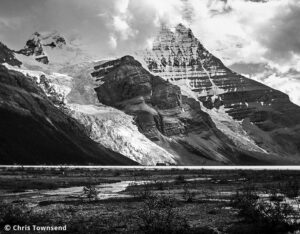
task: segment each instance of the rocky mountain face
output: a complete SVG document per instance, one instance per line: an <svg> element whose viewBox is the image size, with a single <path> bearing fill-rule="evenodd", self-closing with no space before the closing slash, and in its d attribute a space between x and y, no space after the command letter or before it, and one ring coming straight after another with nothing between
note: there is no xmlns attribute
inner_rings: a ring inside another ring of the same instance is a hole
<svg viewBox="0 0 300 234"><path fill-rule="evenodd" d="M45 48L49 47L50 48L61 48L65 46L66 44L66 40L60 35L56 32L46 33L42 34L38 32L35 32L27 42L24 48L18 51L15 52L27 56L34 56L37 61L42 63L47 64L49 63L49 59L47 54L45 50Z"/></svg>
<svg viewBox="0 0 300 234"><path fill-rule="evenodd" d="M135 122L141 132L154 142L175 156L176 163L192 165L207 164L224 164L265 163L269 160L263 157L265 151L256 145L253 151L237 147L231 139L219 130L208 113L202 110L201 103L193 98L183 95L179 86L175 85L160 77L152 74L148 71L136 60L130 56L126 56L119 59L107 62L95 67L95 71L91 74L95 78L98 85L95 89L99 100L103 104L115 107L134 117Z"/></svg>
<svg viewBox="0 0 300 234"><path fill-rule="evenodd" d="M217 58L204 48L204 47L194 35L191 30L180 24L176 27L174 32L163 26L153 45L153 49L139 53L143 58L152 73L160 76L174 84L178 85L188 96L192 97L203 105L202 109L212 116L215 124L222 114L232 118L235 122L239 121L243 130L251 137L251 139L269 155L277 155L283 158L287 158L298 161L300 157L300 107L290 102L287 95L253 80L244 77L230 70Z"/></svg>
<svg viewBox="0 0 300 234"><path fill-rule="evenodd" d="M22 64L15 56L14 52L7 47L7 46L0 42L0 64L5 63L9 64L13 66L18 66L18 67Z"/></svg>
<svg viewBox="0 0 300 234"><path fill-rule="evenodd" d="M5 133L0 136L0 163L41 163L58 164L65 163L84 164L88 163L101 164L131 164L154 165L158 163L184 165L221 165L300 164L300 108L289 101L287 95L255 81L244 77L229 69L206 49L193 34L191 30L179 24L173 31L163 26L151 49L137 53L138 60L131 56L97 62L86 57L81 50L71 45L58 33L35 33L27 42L25 48L19 51L13 51L0 43L0 62L6 66L0 66L0 131Z"/></svg>
<svg viewBox="0 0 300 234"><path fill-rule="evenodd" d="M106 61L95 62L88 60L85 62L73 64L63 63L59 63L57 67L50 63L45 65L34 60L33 56L18 56L22 62L21 68L4 63L8 69L20 72L35 83L44 93L56 108L58 108L84 128L86 136L103 147L131 159L130 163L135 162L144 165L154 165L161 163L175 164L174 156L150 140L142 134L134 123L133 117L118 110L99 103L94 87L94 81L90 74L93 70L93 65L103 63ZM64 50L58 49L59 56ZM79 161L80 165L86 161ZM50 60L57 58L56 55ZM15 52L10 51L12 55ZM97 164L106 164L101 162ZM35 141L31 137L30 140Z"/></svg>
<svg viewBox="0 0 300 234"><path fill-rule="evenodd" d="M119 165L126 164L137 164L125 157L106 148L90 139L86 133L86 129L61 108L51 100L50 100L42 89L32 77L26 76L19 72L9 70L0 64L0 114L1 118L0 125L1 136L0 137L0 164L12 164L16 163L20 164L86 164L90 163L97 164L115 164ZM43 77L40 82L47 87L47 80Z"/></svg>
<svg viewBox="0 0 300 234"><path fill-rule="evenodd" d="M24 48L17 51L14 51L17 57L28 67L37 67L39 66L54 71L65 68L67 66L89 62L90 62L94 59L89 55L75 43L72 41L68 41L66 38L56 31L52 31L48 32L36 32L32 34L30 38L26 42ZM37 63L33 63L34 60Z"/></svg>
<svg viewBox="0 0 300 234"><path fill-rule="evenodd" d="M299 78L300 76L300 72L295 69L290 69L286 71L281 71L277 68L272 67L266 63L253 63L240 62L230 65L231 69L252 79L260 82L272 88L283 92L289 95L291 101L300 107L300 91L299 93L300 86L300 82Z"/></svg>

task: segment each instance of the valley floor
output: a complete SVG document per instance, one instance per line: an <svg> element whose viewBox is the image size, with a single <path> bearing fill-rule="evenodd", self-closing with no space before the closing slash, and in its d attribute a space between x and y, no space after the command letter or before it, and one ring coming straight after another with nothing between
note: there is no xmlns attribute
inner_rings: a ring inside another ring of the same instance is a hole
<svg viewBox="0 0 300 234"><path fill-rule="evenodd" d="M147 170L142 168L138 169L72 168L17 168L0 168L0 218L1 232L6 224L12 227L25 226L32 227L32 225L45 226L65 226L67 230L57 231L52 233L222 233L298 233L300 217L300 171L274 170L248 170L170 169L157 169ZM31 230L15 231L15 233L35 233Z"/></svg>

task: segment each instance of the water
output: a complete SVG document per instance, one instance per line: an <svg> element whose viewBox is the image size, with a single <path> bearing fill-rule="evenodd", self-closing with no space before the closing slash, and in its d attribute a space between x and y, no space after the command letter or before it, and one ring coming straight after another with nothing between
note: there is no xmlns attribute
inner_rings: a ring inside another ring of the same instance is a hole
<svg viewBox="0 0 300 234"><path fill-rule="evenodd" d="M131 197L131 195L125 194L120 193L126 190L127 187L132 184L139 185L147 183L156 183L153 181L122 181L120 182L108 183L97 185L96 186L98 193L98 199L103 200L111 198L122 198ZM76 197L81 197L83 194L83 190L84 186L77 186L73 187L61 188L49 190L28 190L24 192L14 193L9 193L1 195L0 196L19 196L24 195L28 196L32 198L40 198L49 196L53 196ZM202 181L211 180L211 177L200 177L196 178L184 179L187 181ZM173 182L176 180L172 179L167 181L160 181L165 183L169 182Z"/></svg>
<svg viewBox="0 0 300 234"><path fill-rule="evenodd" d="M98 192L98 199L102 200L116 197L120 198L121 197L131 197L128 195L124 194L120 194L120 192L124 191L131 184L136 182L132 181L120 181L122 182L108 183L95 186ZM83 190L84 186L79 186L77 187L61 188L44 192L41 192L41 194L51 196L56 196L60 195L67 196L79 196L83 195ZM138 184L142 184L146 181L139 181Z"/></svg>
<svg viewBox="0 0 300 234"><path fill-rule="evenodd" d="M25 195L26 197L37 198L41 198L51 196L77 197L81 197L83 194L83 190L84 186L77 186L75 187L71 187L54 189L50 190L29 190L22 192L1 194L0 196L20 196ZM103 200L111 198L113 198L132 197L129 195L120 193L120 192L125 191L128 186L133 183L138 185L141 184L146 183L150 183L150 181L122 181L120 182L108 183L104 184L96 185L96 188L98 192L98 199Z"/></svg>

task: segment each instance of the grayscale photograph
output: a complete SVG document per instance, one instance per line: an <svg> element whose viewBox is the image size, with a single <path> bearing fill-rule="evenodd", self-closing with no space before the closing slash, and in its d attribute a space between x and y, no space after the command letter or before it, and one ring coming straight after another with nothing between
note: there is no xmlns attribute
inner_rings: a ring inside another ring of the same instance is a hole
<svg viewBox="0 0 300 234"><path fill-rule="evenodd" d="M0 233L8 233L144 234L300 234L300 0L0 0Z"/></svg>

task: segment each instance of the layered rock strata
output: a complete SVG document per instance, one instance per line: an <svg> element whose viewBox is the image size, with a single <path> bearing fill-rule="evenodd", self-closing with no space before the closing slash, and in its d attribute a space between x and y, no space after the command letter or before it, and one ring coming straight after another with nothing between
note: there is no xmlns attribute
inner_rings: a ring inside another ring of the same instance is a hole
<svg viewBox="0 0 300 234"><path fill-rule="evenodd" d="M257 144L263 148L268 152L283 156L291 156L297 160L300 158L300 138L299 128L300 120L300 108L296 105L290 102L289 97L285 94L253 80L247 78L230 70L217 58L208 51L193 34L191 30L180 24L176 27L174 32L166 27L162 27L153 45L152 49L139 53L143 58L151 72L179 86L197 100L199 100L207 110L218 110L221 106L226 113L235 120L242 122L245 120L243 127Z"/></svg>
<svg viewBox="0 0 300 234"><path fill-rule="evenodd" d="M160 77L152 74L142 67L142 65L131 56L126 56L119 59L107 62L95 67L95 70L92 74L97 83L96 93L100 102L106 105L112 106L124 111L128 114L133 115L136 123L142 133L150 139L176 156L177 163L190 165L209 164L255 163L266 162L260 158L264 154L264 150L256 150L255 153L245 150L237 148L232 141L218 129L208 114L201 109L201 104L196 100L187 96L183 95L179 87Z"/></svg>

